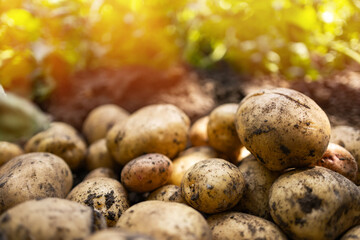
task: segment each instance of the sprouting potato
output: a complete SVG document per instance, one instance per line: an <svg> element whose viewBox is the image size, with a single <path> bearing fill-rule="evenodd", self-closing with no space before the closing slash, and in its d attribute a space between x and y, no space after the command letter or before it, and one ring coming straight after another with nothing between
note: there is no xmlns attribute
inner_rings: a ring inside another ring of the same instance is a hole
<svg viewBox="0 0 360 240"><path fill-rule="evenodd" d="M107 148L105 139L101 139L94 142L89 146L85 161L86 168L89 170L94 170L94 169L103 167L106 168L111 168L111 169L115 168L116 164L115 160L112 157Z"/></svg>
<svg viewBox="0 0 360 240"><path fill-rule="evenodd" d="M179 186L175 185L166 185L159 188L154 191L148 196L147 200L156 200L172 202L185 203L187 203L186 202L182 196L181 193L181 189Z"/></svg>
<svg viewBox="0 0 360 240"><path fill-rule="evenodd" d="M208 142L207 126L209 121L209 116L204 116L195 121L191 126L189 132L189 136L192 146L204 146L209 145Z"/></svg>
<svg viewBox="0 0 360 240"><path fill-rule="evenodd" d="M13 158L22 154L23 154L23 150L16 144L9 142L4 141L0 141L0 166L7 162Z"/></svg>

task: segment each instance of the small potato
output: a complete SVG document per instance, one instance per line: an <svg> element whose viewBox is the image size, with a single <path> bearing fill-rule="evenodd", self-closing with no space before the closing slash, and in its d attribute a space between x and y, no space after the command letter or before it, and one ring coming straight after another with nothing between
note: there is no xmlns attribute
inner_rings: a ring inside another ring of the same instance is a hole
<svg viewBox="0 0 360 240"><path fill-rule="evenodd" d="M129 206L128 196L126 191L120 182L114 179L108 178L96 177L85 180L74 187L68 195L66 199L73 201L83 204L98 210L103 214L109 227L114 226L121 215Z"/></svg>
<svg viewBox="0 0 360 240"><path fill-rule="evenodd" d="M207 220L212 232L212 240L248 239L278 240L287 240L286 235L273 223L265 219L255 216L243 213L237 212L226 212L224 213L216 214L209 217Z"/></svg>
<svg viewBox="0 0 360 240"><path fill-rule="evenodd" d="M200 118L194 122L190 128L189 133L190 143L191 141L192 146L207 146L208 144L208 138L207 127L209 120L209 116L205 116L201 118Z"/></svg>
<svg viewBox="0 0 360 240"><path fill-rule="evenodd" d="M349 229L340 239L341 240L360 240L360 225L358 225L354 227Z"/></svg>
<svg viewBox="0 0 360 240"><path fill-rule="evenodd" d="M4 141L0 141L0 166L7 162L13 158L22 154L23 154L23 150L17 145L13 143Z"/></svg>
<svg viewBox="0 0 360 240"><path fill-rule="evenodd" d="M85 137L89 143L93 143L98 140L106 137L107 133L112 126L119 122L126 121L129 115L127 111L120 107L114 104L106 104L97 107L92 110L88 115L85 120L83 124L82 132Z"/></svg>
<svg viewBox="0 0 360 240"><path fill-rule="evenodd" d="M322 158L313 165L318 166L322 166L332 170L341 174L346 177L350 180L354 182L355 182L356 178L356 174L358 173L358 167L354 157L351 154L351 153L344 148L337 144L331 143L329 143L328 147Z"/></svg>
<svg viewBox="0 0 360 240"><path fill-rule="evenodd" d="M4 212L0 217L0 231L3 239L12 240L27 239L46 240L50 239L54 240L71 239L83 239L96 230L106 228L106 225L104 217L89 207L68 200L55 198L47 198L40 200L31 200L20 204Z"/></svg>
<svg viewBox="0 0 360 240"><path fill-rule="evenodd" d="M202 215L194 209L184 204L172 202L167 202L151 200L138 203L129 208L120 218L116 225L116 226L127 230L149 235L158 240L166 240L170 239L175 240L211 240L211 231L206 221Z"/></svg>
<svg viewBox="0 0 360 240"><path fill-rule="evenodd" d="M153 154L147 154L134 159L127 163L123 168L121 172L121 181L124 185L129 191L138 192L147 192L152 191L164 185L168 182L172 172L172 163L170 159L164 155L152 153Z"/></svg>
<svg viewBox="0 0 360 240"><path fill-rule="evenodd" d="M154 191L148 196L147 200L158 200L167 202L171 202L186 203L186 202L182 196L181 193L181 189L179 186L173 185L166 185L159 188Z"/></svg>
<svg viewBox="0 0 360 240"><path fill-rule="evenodd" d="M260 90L247 96L240 102L235 121L237 132L240 140L251 153L270 170L275 171L280 171L292 167L297 168L309 166L321 158L327 148L330 138L330 123L328 118L324 111L311 99L305 95L295 90L283 88L277 88L268 90Z"/></svg>
<svg viewBox="0 0 360 240"><path fill-rule="evenodd" d="M85 180L96 177L106 177L114 179L116 179L116 175L114 171L112 169L108 168L96 168L87 174L84 179Z"/></svg>
<svg viewBox="0 0 360 240"><path fill-rule="evenodd" d="M206 159L219 157L216 151L212 148L208 146L200 146L198 147L193 147L186 150L180 153L179 152L179 157L173 160L173 171L170 178L169 183L172 184L179 186L181 185L181 181L186 171L192 166L198 162L199 162Z"/></svg>
<svg viewBox="0 0 360 240"><path fill-rule="evenodd" d="M52 197L64 198L71 189L73 182L72 172L64 160L50 153L29 153L18 156L12 159L0 168L0 213L20 203L33 199L38 199Z"/></svg>
<svg viewBox="0 0 360 240"><path fill-rule="evenodd" d="M99 231L98 231L93 234L87 238L85 239L88 240L155 240L155 239L149 236L143 234L126 231L122 229L114 228L109 228Z"/></svg>
<svg viewBox="0 0 360 240"><path fill-rule="evenodd" d="M114 159L112 157L107 148L106 141L105 139L101 139L94 142L89 146L85 161L86 168L89 170L93 170L97 168L111 168L111 169L115 168L116 163Z"/></svg>
<svg viewBox="0 0 360 240"><path fill-rule="evenodd" d="M228 210L235 206L239 201L243 194L245 189L245 183L244 178L240 170L233 164L225 160L216 158L212 158L197 163L190 168L184 175L181 184L182 195L188 204L198 210L205 213L216 213Z"/></svg>
<svg viewBox="0 0 360 240"><path fill-rule="evenodd" d="M188 132L190 124L190 120L186 114L176 106L169 104L157 104L144 107L131 114L123 126L117 127L110 130L107 136L107 145L110 152L114 158L119 164L124 165L136 157L149 153L159 153L165 155L171 159L176 156L179 152L185 149L188 138Z"/></svg>
<svg viewBox="0 0 360 240"><path fill-rule="evenodd" d="M52 153L64 159L69 166L73 170L79 168L83 161L85 157L86 151L86 145L84 141L78 134L76 130L71 126L67 124L59 122L53 122L48 129L35 135L26 143L25 148L25 152L47 152Z"/></svg>
<svg viewBox="0 0 360 240"><path fill-rule="evenodd" d="M239 105L234 103L227 103L219 106L213 110L210 114L207 128L208 140L210 146L219 151L228 155L232 160L236 159L236 154L242 146L236 130L235 123L235 116Z"/></svg>

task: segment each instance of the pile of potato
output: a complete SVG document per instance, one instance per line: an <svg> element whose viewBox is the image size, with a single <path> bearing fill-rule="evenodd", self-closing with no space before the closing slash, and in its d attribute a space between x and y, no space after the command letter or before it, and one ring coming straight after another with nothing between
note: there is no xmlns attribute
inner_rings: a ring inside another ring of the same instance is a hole
<svg viewBox="0 0 360 240"><path fill-rule="evenodd" d="M327 115L313 100L294 90L282 88L260 90L247 96L239 103L230 103L219 106L207 115L192 123L182 110L171 104L157 104L144 107L131 114L118 106L110 104L97 107L88 116L81 131L61 122L52 122L49 127L33 136L22 146L8 142L0 142L0 239L142 239L171 240L283 239L360 239L360 131L350 126L331 126ZM73 180L83 170L88 174L78 183Z"/></svg>

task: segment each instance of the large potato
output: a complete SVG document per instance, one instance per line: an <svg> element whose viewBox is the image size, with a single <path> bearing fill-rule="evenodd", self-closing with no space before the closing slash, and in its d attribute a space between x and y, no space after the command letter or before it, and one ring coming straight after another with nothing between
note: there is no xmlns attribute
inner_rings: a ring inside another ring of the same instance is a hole
<svg viewBox="0 0 360 240"><path fill-rule="evenodd" d="M335 239L346 230L355 225L360 223L360 188L348 179L338 173L323 167L315 167L307 170L296 170L290 171L280 176L273 184L270 190L269 199L270 213L275 223L292 239L315 239L319 240L326 239Z"/></svg>
<svg viewBox="0 0 360 240"><path fill-rule="evenodd" d="M25 201L33 199L38 199L50 197L55 197L62 198L66 197L72 186L73 181L72 172L64 160L50 153L27 153L14 158L0 168L0 213L5 210Z"/></svg>
<svg viewBox="0 0 360 240"><path fill-rule="evenodd" d="M269 221L259 217L243 213L235 212L226 212L224 213L216 214L209 217L207 220L212 232L213 240L224 240L247 239L277 240L286 240L287 238L283 232L273 223Z"/></svg>
<svg viewBox="0 0 360 240"><path fill-rule="evenodd" d="M175 106L170 104L157 104L144 107L133 113L121 127L115 127L107 134L107 145L111 153L117 162L124 165L131 160L141 155L148 153L158 153L163 154L170 158L170 159L174 157L181 151L185 149L187 142L190 121L187 115L181 110Z"/></svg>
<svg viewBox="0 0 360 240"><path fill-rule="evenodd" d="M209 226L203 216L198 212L192 208L184 204L179 203L158 201L153 200L151 201L145 201L134 205L124 212L117 223L116 226L126 230L133 231L149 235L158 240L211 240L211 234Z"/></svg>
<svg viewBox="0 0 360 240"><path fill-rule="evenodd" d="M95 177L83 181L73 188L69 194L68 193L67 199L89 206L100 211L105 217L108 226L114 226L121 215L125 210L129 208L128 196L126 191L120 182L114 179L108 178L99 177Z"/></svg>
<svg viewBox="0 0 360 240"><path fill-rule="evenodd" d="M216 158L212 158L198 162L189 169L184 175L181 184L181 188L182 194L188 204L200 211L206 213L216 213L228 210L235 206L238 203L244 192L245 186L244 178L240 170L233 164L225 160Z"/></svg>
<svg viewBox="0 0 360 240"><path fill-rule="evenodd" d="M7 162L13 158L22 154L23 154L23 150L16 144L9 142L4 141L0 141L0 166Z"/></svg>
<svg viewBox="0 0 360 240"><path fill-rule="evenodd" d="M88 115L83 123L82 132L85 137L89 143L93 143L98 140L106 137L107 132L111 129L112 126L119 122L125 121L128 118L129 114L126 110L114 104L106 104L97 107L92 110Z"/></svg>
<svg viewBox="0 0 360 240"><path fill-rule="evenodd" d="M20 204L4 212L0 217L0 231L2 239L12 240L27 239L46 240L83 239L96 230L106 228L106 224L102 215L94 211L89 207L70 201L64 199L50 198L39 200L31 200Z"/></svg>
<svg viewBox="0 0 360 240"><path fill-rule="evenodd" d="M236 115L235 123L239 138L246 148L261 162L270 170L277 171L292 167L305 167L315 162L322 157L329 143L331 130L329 120L324 112L313 100L301 93L294 90L282 88L267 90L261 90L245 97L240 103Z"/></svg>

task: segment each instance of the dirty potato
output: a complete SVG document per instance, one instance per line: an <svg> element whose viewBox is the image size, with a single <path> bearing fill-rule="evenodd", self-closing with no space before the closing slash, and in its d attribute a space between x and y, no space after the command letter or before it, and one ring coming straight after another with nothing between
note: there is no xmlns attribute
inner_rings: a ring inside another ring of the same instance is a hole
<svg viewBox="0 0 360 240"><path fill-rule="evenodd" d="M209 217L207 221L212 232L212 240L222 240L245 239L252 239L275 240L287 240L286 235L273 223L265 219L255 216L243 213L237 212L226 212L224 213L216 214Z"/></svg>
<svg viewBox="0 0 360 240"><path fill-rule="evenodd" d="M124 121L128 118L129 114L126 110L117 105L113 104L107 104L96 107L92 110L87 116L83 124L82 131L83 134L89 143L92 143L100 139L105 138L107 133L116 123Z"/></svg>
<svg viewBox="0 0 360 240"><path fill-rule="evenodd" d="M207 127L209 120L209 116L204 116L195 121L191 126L189 131L189 135L190 141L192 146L204 146L208 145L208 140Z"/></svg>
<svg viewBox="0 0 360 240"><path fill-rule="evenodd" d="M111 168L111 169L115 168L116 163L114 159L112 157L107 148L106 141L105 139L101 139L94 142L89 146L85 160L85 164L87 169L91 171L97 168L103 168L101 167L107 168Z"/></svg>
<svg viewBox="0 0 360 240"><path fill-rule="evenodd" d="M235 121L238 135L240 140L251 153L270 170L278 171L293 167L305 167L312 164L322 157L326 149L330 139L330 125L328 117L325 113L312 99L297 91L284 88L277 88L268 90L261 90L247 96L240 102Z"/></svg>
<svg viewBox="0 0 360 240"><path fill-rule="evenodd" d="M23 154L23 150L16 144L9 142L4 141L0 141L0 166L7 162L13 158L22 154Z"/></svg>
<svg viewBox="0 0 360 240"><path fill-rule="evenodd" d="M168 182L172 172L172 163L170 159L164 155L160 154L153 153L149 154L143 155L132 160L126 164L123 168L121 172L121 181L124 185L129 191L138 192L147 192L152 191L164 185Z"/></svg>
<svg viewBox="0 0 360 240"><path fill-rule="evenodd" d="M52 197L64 198L71 189L73 181L72 172L64 160L50 153L27 153L14 158L9 161L0 168L0 213L20 203L33 199L38 199Z"/></svg>
<svg viewBox="0 0 360 240"><path fill-rule="evenodd" d="M323 167L316 167L305 170L297 170L289 171L279 177L273 184L270 190L269 199L270 213L275 223L292 239L315 239L319 240L326 239L336 239L345 231L356 224L360 224L360 188L348 179L338 173Z"/></svg>
<svg viewBox="0 0 360 240"><path fill-rule="evenodd" d="M32 200L24 202L10 209L9 209L0 216L0 232L3 239L12 240L27 239L46 240L50 239L54 240L71 239L83 239L96 230L107 228L104 217L89 207L68 200L55 198L46 198L41 200Z"/></svg>
<svg viewBox="0 0 360 240"><path fill-rule="evenodd" d="M103 214L106 220L109 227L114 226L121 215L129 206L128 196L126 191L120 182L114 179L100 177L96 177L85 180L74 187L68 195L66 199L73 201L83 204L98 210Z"/></svg>
<svg viewBox="0 0 360 240"><path fill-rule="evenodd" d="M360 225L358 225L348 230L340 239L341 240L360 240Z"/></svg>
<svg viewBox="0 0 360 240"><path fill-rule="evenodd" d="M225 160L216 158L212 158L197 163L190 168L184 175L181 184L182 195L188 204L198 210L205 213L216 213L228 210L235 206L238 203L244 192L245 186L244 178L240 170L233 164Z"/></svg>
<svg viewBox="0 0 360 240"><path fill-rule="evenodd" d="M116 228L109 228L99 231L98 231L86 238L86 240L155 240L155 239L149 236L143 234L126 231L122 229Z"/></svg>
<svg viewBox="0 0 360 240"><path fill-rule="evenodd" d="M157 200L161 201L170 202L187 203L186 202L182 196L181 193L181 189L179 186L175 185L166 185L159 188L154 191L148 196L147 200Z"/></svg>
<svg viewBox="0 0 360 240"><path fill-rule="evenodd" d="M131 114L123 126L117 127L109 132L107 136L107 145L112 155L119 164L124 165L128 162L137 157L149 153L158 153L163 154L170 158L170 159L174 157L181 151L185 149L187 143L190 120L186 114L176 106L169 104L156 104L144 107Z"/></svg>
<svg viewBox="0 0 360 240"><path fill-rule="evenodd" d="M158 240L165 240L169 239L176 240L207 240L211 239L211 234L210 229L206 221L202 215L194 209L184 204L172 202L167 202L153 200L137 203L124 212L115 226L127 230L149 235Z"/></svg>

